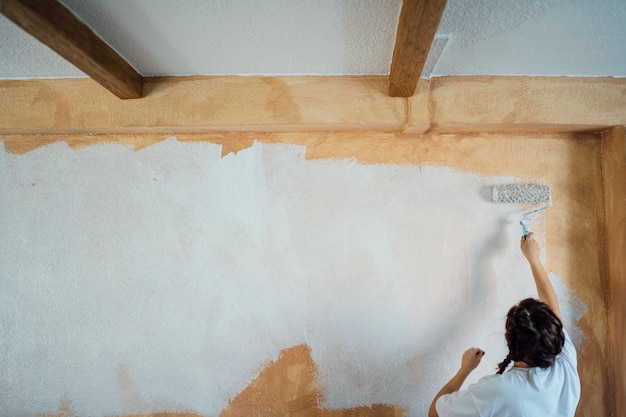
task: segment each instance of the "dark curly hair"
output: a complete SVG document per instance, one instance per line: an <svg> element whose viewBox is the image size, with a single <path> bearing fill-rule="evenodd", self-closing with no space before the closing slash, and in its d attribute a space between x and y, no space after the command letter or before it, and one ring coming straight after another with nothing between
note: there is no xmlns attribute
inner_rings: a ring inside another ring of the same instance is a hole
<svg viewBox="0 0 626 417"><path fill-rule="evenodd" d="M549 368L553 363L556 356L561 352L564 342L563 326L561 321L547 304L532 298L528 298L521 301L509 310L506 321L506 333L509 352L505 359L498 366L498 374L502 374L509 364L513 361L522 361L531 367Z"/></svg>

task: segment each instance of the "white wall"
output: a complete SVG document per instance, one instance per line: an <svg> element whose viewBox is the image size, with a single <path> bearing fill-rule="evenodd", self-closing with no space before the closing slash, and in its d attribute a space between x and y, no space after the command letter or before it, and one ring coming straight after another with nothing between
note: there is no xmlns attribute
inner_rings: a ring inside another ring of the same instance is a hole
<svg viewBox="0 0 626 417"><path fill-rule="evenodd" d="M65 397L76 415L97 416L184 410L216 416L282 349L306 342L318 367L325 408L343 408L382 403L407 406L410 416L424 415L433 395L457 369L462 351L477 345L488 352L472 380L493 371L506 352L503 338L505 313L518 299L535 295L530 272L518 249L520 207L493 204L486 193L490 185L511 182L514 178L491 178L445 168L359 164L350 160L304 160L305 148L291 145L257 145L222 158L220 146L207 143L180 143L173 138L136 152L119 145L96 145L74 151L61 142L20 156L0 151L0 410L2 417L54 412ZM551 276L561 295L568 324L578 342L582 336L573 326L586 307L566 290L557 276ZM532 224L540 237L544 233L541 215Z"/></svg>

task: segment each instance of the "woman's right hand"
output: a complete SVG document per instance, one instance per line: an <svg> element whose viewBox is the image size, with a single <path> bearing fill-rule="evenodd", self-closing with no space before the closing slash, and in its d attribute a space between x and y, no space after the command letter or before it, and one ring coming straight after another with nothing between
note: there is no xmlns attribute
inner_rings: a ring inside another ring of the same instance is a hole
<svg viewBox="0 0 626 417"><path fill-rule="evenodd" d="M534 237L534 233L530 232L527 237L522 236L520 243L520 247L522 252L528 261L530 262L539 260L539 247Z"/></svg>

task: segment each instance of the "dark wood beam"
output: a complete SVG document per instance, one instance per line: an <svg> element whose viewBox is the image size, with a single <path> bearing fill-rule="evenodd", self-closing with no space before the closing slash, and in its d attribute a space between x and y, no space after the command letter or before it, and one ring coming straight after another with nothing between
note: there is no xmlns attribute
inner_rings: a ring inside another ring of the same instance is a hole
<svg viewBox="0 0 626 417"><path fill-rule="evenodd" d="M408 97L413 95L425 63L446 4L446 0L404 0L399 20L395 45L389 79L389 95L395 97Z"/></svg>
<svg viewBox="0 0 626 417"><path fill-rule="evenodd" d="M57 0L0 0L0 13L5 16L31 35L46 45L100 84L122 99L141 98L144 80L129 64L71 12Z"/></svg>

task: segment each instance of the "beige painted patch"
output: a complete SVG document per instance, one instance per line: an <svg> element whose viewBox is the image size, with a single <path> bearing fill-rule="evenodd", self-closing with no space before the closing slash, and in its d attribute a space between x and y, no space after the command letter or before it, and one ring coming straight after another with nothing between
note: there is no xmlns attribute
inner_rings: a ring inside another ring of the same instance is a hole
<svg viewBox="0 0 626 417"><path fill-rule="evenodd" d="M254 381L249 384L236 398L231 401L219 417L260 416L329 417L400 417L404 415L402 408L388 405L376 405L344 410L330 410L321 408L318 403L322 396L317 387L317 369L310 355L310 350L305 344L282 351L278 360L269 364Z"/></svg>

